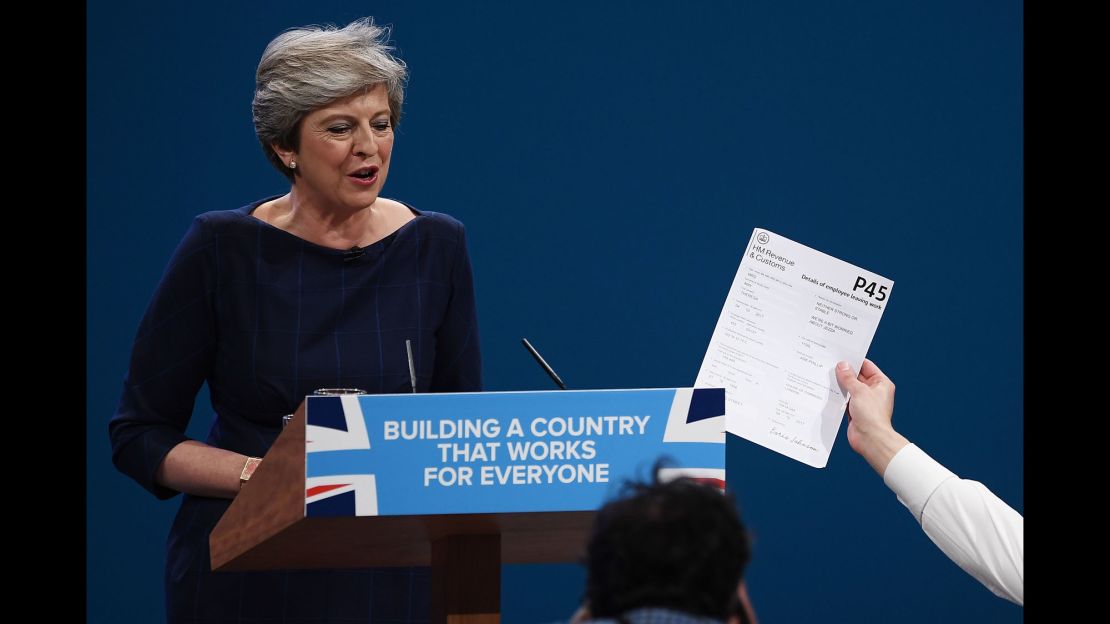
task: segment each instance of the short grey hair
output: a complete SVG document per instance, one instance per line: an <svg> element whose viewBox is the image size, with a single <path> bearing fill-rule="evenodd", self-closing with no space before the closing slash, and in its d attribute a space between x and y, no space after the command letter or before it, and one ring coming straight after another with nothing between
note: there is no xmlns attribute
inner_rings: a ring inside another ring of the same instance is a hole
<svg viewBox="0 0 1110 624"><path fill-rule="evenodd" d="M333 25L291 28L273 39L264 50L256 72L256 84L252 107L256 134L267 157L277 170L293 182L295 170L290 170L272 149L272 144L295 150L299 150L299 130L302 119L310 112L333 102L384 84L387 88L391 126L396 127L400 119L407 71L406 63L392 54L394 48L388 44L390 27L375 25L371 16L354 21L341 29Z"/></svg>

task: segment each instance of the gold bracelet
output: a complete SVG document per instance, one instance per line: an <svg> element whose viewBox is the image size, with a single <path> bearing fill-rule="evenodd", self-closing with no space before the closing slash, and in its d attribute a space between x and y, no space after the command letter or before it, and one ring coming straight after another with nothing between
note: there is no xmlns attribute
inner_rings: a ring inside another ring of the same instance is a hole
<svg viewBox="0 0 1110 624"><path fill-rule="evenodd" d="M250 479L259 464L261 463L262 459L254 457L248 457L244 465L240 475L240 489L242 489L243 485Z"/></svg>

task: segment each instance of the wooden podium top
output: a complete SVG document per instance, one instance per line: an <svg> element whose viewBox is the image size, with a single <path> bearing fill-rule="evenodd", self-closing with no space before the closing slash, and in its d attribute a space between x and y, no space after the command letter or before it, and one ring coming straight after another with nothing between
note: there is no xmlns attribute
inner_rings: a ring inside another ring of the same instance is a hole
<svg viewBox="0 0 1110 624"><path fill-rule="evenodd" d="M691 477L724 479L724 389L657 389L307 397L209 536L213 570L288 569L431 565L435 544L452 537L499 536L500 560L505 563L580 562L596 511L624 479L631 478L662 454L676 460ZM475 478L437 482L435 475L455 470Z"/></svg>

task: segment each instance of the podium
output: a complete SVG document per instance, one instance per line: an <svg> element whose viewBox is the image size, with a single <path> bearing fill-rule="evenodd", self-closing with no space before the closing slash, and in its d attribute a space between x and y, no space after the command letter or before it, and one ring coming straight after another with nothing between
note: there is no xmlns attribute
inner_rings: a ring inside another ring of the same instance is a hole
<svg viewBox="0 0 1110 624"><path fill-rule="evenodd" d="M308 396L210 535L211 562L215 571L396 566L431 566L432 623L491 624L500 622L500 564L580 562L596 510L618 493L623 481L651 479L651 468L661 455L671 459L661 478L688 477L725 485L725 410L723 389L654 389L324 396Z"/></svg>

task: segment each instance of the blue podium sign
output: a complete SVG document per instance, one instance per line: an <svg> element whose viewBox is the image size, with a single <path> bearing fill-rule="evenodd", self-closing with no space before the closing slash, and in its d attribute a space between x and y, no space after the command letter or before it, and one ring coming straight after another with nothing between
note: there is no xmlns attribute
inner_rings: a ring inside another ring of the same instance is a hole
<svg viewBox="0 0 1110 624"><path fill-rule="evenodd" d="M677 465L663 476L679 475L725 483L724 389L657 389L372 395L314 396L306 398L305 461L305 516L314 517L533 512L596 510L627 479L644 478L657 457L668 456Z"/></svg>

